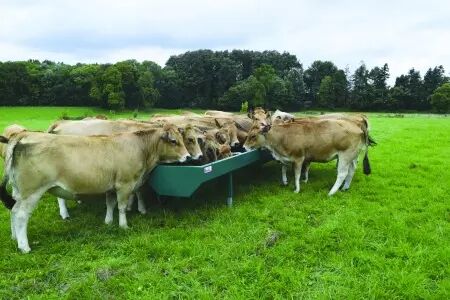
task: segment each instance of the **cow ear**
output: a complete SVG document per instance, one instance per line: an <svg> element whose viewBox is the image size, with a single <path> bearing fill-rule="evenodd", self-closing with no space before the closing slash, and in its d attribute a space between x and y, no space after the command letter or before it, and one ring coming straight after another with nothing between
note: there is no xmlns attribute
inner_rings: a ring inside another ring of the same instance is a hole
<svg viewBox="0 0 450 300"><path fill-rule="evenodd" d="M226 122L222 119L217 119L216 117L215 121L216 125L218 128L222 128Z"/></svg>
<svg viewBox="0 0 450 300"><path fill-rule="evenodd" d="M271 117L271 112L270 111L266 111L266 117L269 118Z"/></svg>
<svg viewBox="0 0 450 300"><path fill-rule="evenodd" d="M179 126L178 131L181 133L179 134L184 134L185 131L184 128L180 128Z"/></svg>

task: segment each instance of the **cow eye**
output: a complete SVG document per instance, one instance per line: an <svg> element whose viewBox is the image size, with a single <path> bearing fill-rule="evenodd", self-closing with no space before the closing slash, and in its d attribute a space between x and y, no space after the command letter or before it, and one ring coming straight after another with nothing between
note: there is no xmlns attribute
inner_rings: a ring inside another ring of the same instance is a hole
<svg viewBox="0 0 450 300"><path fill-rule="evenodd" d="M170 139L170 143L174 145L178 144L177 143L176 139Z"/></svg>
<svg viewBox="0 0 450 300"><path fill-rule="evenodd" d="M193 144L195 142L193 138L189 138L188 141L189 143Z"/></svg>

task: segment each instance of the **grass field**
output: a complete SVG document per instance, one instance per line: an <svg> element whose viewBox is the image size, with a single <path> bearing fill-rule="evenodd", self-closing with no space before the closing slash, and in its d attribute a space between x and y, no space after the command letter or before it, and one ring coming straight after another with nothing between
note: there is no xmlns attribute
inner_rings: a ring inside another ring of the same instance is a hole
<svg viewBox="0 0 450 300"><path fill-rule="evenodd" d="M129 214L130 229L125 231L118 228L117 211L113 226L103 225L105 209L103 200L81 204L69 203L70 220L60 220L55 197L45 195L31 218L28 233L32 252L27 255L20 254L10 236L9 211L0 207L0 299L27 298L112 299L135 298L155 299L164 298L339 298L344 299L367 298L409 298L450 299L450 117L407 115L403 118L374 114L370 118L373 136L379 145L369 151L373 174L365 177L359 165L350 190L328 198L327 193L335 179L335 162L312 165L309 183L303 184L300 194L293 194L293 176L291 171L289 188L280 186L280 166L274 162L241 170L235 175L236 191L234 208L227 208L225 204L225 189L219 180L206 185L191 199L170 199L164 206L148 200L149 213L143 216L135 212ZM0 108L0 130L12 123L18 123L30 128L43 130L65 111L72 116L105 112L79 108ZM129 117L133 113L127 112L115 117ZM145 118L148 114L140 113L138 118Z"/></svg>

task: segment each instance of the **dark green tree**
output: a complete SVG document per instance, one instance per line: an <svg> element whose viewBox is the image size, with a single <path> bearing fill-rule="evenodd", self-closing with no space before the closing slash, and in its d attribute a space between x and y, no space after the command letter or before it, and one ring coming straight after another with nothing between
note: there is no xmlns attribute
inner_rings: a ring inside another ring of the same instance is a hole
<svg viewBox="0 0 450 300"><path fill-rule="evenodd" d="M445 83L434 91L434 92L431 96L431 104L433 108L437 111L441 113L445 113L450 112L450 83Z"/></svg>

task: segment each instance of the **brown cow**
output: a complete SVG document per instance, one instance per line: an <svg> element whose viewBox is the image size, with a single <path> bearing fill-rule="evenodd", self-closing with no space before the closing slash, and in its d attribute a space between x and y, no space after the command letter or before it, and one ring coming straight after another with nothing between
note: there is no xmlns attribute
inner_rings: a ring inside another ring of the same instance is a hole
<svg viewBox="0 0 450 300"><path fill-rule="evenodd" d="M154 123L161 123L168 122L177 125L181 126L188 123L202 130L208 130L216 128L224 128L228 133L230 137L230 146L234 147L239 145L238 134L238 130L233 120L229 118L218 118L206 116L201 116L197 117L193 116L168 116L166 117L153 117L147 122Z"/></svg>
<svg viewBox="0 0 450 300"><path fill-rule="evenodd" d="M15 135L19 134L19 133L27 131L25 127L15 124L14 124L5 128L2 135L8 139L12 138ZM3 159L5 158L6 154L7 145L3 144L0 144L0 154Z"/></svg>
<svg viewBox="0 0 450 300"><path fill-rule="evenodd" d="M162 125L151 124L129 120L121 120L117 121L109 120L102 120L90 119L92 120L70 121L59 121L52 125L48 130L49 133L64 135L76 135L80 136L103 135L110 135L118 133L129 132L150 129L157 127L161 127ZM200 137L195 128L188 124L178 129L182 134L184 143L193 160L198 160L202 158L202 153L198 141ZM58 198L60 214L63 219L69 218L69 215L66 204L64 199ZM138 191L136 194L138 201L138 211L143 214L147 213L142 194ZM134 196L132 195L129 200L127 209L130 211L134 201Z"/></svg>
<svg viewBox="0 0 450 300"><path fill-rule="evenodd" d="M261 127L258 123L253 127L244 146L246 150L263 147L269 149L275 159L280 161L284 166L293 162L295 173L295 192L300 192L300 173L304 162L326 162L338 158L338 173L336 181L329 193L330 196L336 192L345 180L343 190L348 189L354 174L357 164L358 155L361 149L366 148L364 160L364 170L365 174L370 174L370 167L368 157L368 135L367 130L363 130L355 124L346 120L339 120L317 119L315 120L305 120L292 123L268 125Z"/></svg>
<svg viewBox="0 0 450 300"><path fill-rule="evenodd" d="M92 195L116 193L119 212L119 225L123 228L127 228L126 211L127 202L130 195L143 184L146 177L158 162L185 162L190 156L183 142L181 135L176 127L167 125L163 128L152 129L130 133L125 133L109 136L72 136L25 132L15 135L8 143L5 161L5 170L3 180L0 186L0 196L6 207L12 208L11 217L12 238L17 239L19 249L25 253L30 251L27 235L27 226L29 218L34 208L43 194L47 191L60 197L77 199L85 195ZM112 220L115 201L108 198L105 222L109 224ZM12 185L13 197L8 194L6 186L9 181ZM5 143L7 139L1 137L0 142Z"/></svg>
<svg viewBox="0 0 450 300"><path fill-rule="evenodd" d="M281 124L295 122L302 122L306 120L328 119L335 120L346 120L356 124L358 126L364 131L368 131L368 138L370 147L377 144L371 137L369 133L369 123L366 115L357 113L350 114L348 113L331 113L318 116L314 116L296 117L291 114L277 110L272 114L260 107L255 108L257 109L250 109L248 114L253 120L255 124L260 124L261 127L270 124ZM308 182L310 165L310 161L304 161L302 169L302 175L305 183ZM282 183L287 186L287 177L286 173L288 165L282 164Z"/></svg>

